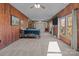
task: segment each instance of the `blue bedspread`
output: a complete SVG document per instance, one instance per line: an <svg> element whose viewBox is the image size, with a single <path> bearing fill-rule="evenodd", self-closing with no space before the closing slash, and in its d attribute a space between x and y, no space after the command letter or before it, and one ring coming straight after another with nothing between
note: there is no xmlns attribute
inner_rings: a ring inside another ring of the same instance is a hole
<svg viewBox="0 0 79 59"><path fill-rule="evenodd" d="M38 29L25 29L21 30L21 37L24 37L22 38L27 37L36 37L40 38L40 30Z"/></svg>
<svg viewBox="0 0 79 59"><path fill-rule="evenodd" d="M24 34L31 34L40 35L40 30L38 29L27 29L22 31L24 31Z"/></svg>

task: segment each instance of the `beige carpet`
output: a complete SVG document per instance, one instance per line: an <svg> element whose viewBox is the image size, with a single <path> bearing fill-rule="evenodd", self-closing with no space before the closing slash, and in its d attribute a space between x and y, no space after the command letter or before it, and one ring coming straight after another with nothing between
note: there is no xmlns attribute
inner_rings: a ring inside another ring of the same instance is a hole
<svg viewBox="0 0 79 59"><path fill-rule="evenodd" d="M57 39L52 37L53 36L48 33L43 33L42 35L41 33L41 38L40 39L36 38L23 38L18 40L6 47L0 50L0 55L3 56L48 56L46 55L51 56L55 55L56 57L56 55L59 56L60 54L63 55L79 55L79 52L76 51L72 49L61 41ZM51 41L53 45L49 46L49 41L50 43ZM53 42L56 42L55 45ZM57 48L55 47L57 44ZM60 52L55 52L58 51Z"/></svg>

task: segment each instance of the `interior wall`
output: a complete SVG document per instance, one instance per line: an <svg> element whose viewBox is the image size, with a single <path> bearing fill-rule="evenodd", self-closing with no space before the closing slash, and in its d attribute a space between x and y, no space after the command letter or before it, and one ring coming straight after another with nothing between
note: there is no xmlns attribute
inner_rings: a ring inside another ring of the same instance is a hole
<svg viewBox="0 0 79 59"><path fill-rule="evenodd" d="M68 14L72 13L72 10L75 9L75 4L70 4L58 13L58 18L61 18L68 15ZM70 45L71 43L70 39L68 39L65 35L61 35L61 33L59 33L60 39L66 43ZM61 21L61 19L58 20Z"/></svg>
<svg viewBox="0 0 79 59"><path fill-rule="evenodd" d="M45 32L45 28L47 27L47 22L37 21L39 22L35 22L35 26L33 26L37 29L41 29L40 30L41 33Z"/></svg>
<svg viewBox="0 0 79 59"><path fill-rule="evenodd" d="M29 26L28 22L29 24L28 18L24 17L21 18L21 23L20 27L21 29L25 29L28 28L28 24Z"/></svg>
<svg viewBox="0 0 79 59"><path fill-rule="evenodd" d="M28 20L28 28L34 28L34 24L35 22L30 20L29 22Z"/></svg>
<svg viewBox="0 0 79 59"><path fill-rule="evenodd" d="M17 17L21 20L22 20L26 19L27 21L27 17L18 10L9 4L5 3L1 3L0 6L0 48L2 48L11 43L14 41L19 39L20 31L20 25L18 26L12 26L11 23L11 17L12 15ZM24 26L23 24L22 26Z"/></svg>
<svg viewBox="0 0 79 59"><path fill-rule="evenodd" d="M58 13L58 16L59 18L67 15L73 12L72 11L72 10L76 10L79 9L79 3L72 3L70 4ZM71 42L70 43L66 37L62 35L62 37L60 34L60 39L64 40L64 42L67 42L65 43L70 44ZM79 27L77 26L77 45L79 48L79 44L78 43L79 43L79 39L78 34L79 33L78 29ZM77 23L79 21L77 18ZM78 23L76 24L78 25ZM76 15L76 17L77 17L77 16ZM73 23L73 25L74 25L74 24ZM74 33L73 32L73 34L74 34Z"/></svg>
<svg viewBox="0 0 79 59"><path fill-rule="evenodd" d="M53 20L49 21L49 31L53 36L53 25L52 21Z"/></svg>
<svg viewBox="0 0 79 59"><path fill-rule="evenodd" d="M53 28L52 20L49 24L49 31L52 31L52 26Z"/></svg>
<svg viewBox="0 0 79 59"><path fill-rule="evenodd" d="M59 17L65 16L71 13L72 11L73 10L79 8L79 3L71 3L68 5L57 14L58 18Z"/></svg>

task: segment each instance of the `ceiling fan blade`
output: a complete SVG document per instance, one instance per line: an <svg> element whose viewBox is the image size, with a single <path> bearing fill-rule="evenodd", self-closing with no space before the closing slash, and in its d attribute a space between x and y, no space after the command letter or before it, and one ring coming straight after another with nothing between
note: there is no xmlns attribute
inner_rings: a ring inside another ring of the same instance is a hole
<svg viewBox="0 0 79 59"><path fill-rule="evenodd" d="M30 7L31 9L35 6L34 5Z"/></svg>
<svg viewBox="0 0 79 59"><path fill-rule="evenodd" d="M30 7L31 9L35 7L35 8L38 7L42 7L40 8L45 9L45 7L41 5L36 3L36 6L34 5ZM37 7L37 5L38 5L38 6Z"/></svg>
<svg viewBox="0 0 79 59"><path fill-rule="evenodd" d="M45 9L45 7L41 5L39 6L44 9Z"/></svg>

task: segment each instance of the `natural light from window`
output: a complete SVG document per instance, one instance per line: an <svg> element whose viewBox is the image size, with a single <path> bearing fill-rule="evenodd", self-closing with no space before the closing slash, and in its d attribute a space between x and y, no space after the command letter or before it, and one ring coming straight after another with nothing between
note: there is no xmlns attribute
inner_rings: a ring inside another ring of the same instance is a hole
<svg viewBox="0 0 79 59"><path fill-rule="evenodd" d="M62 54L57 42L58 41L52 41L54 42L49 42L48 49L47 56L62 56Z"/></svg>

